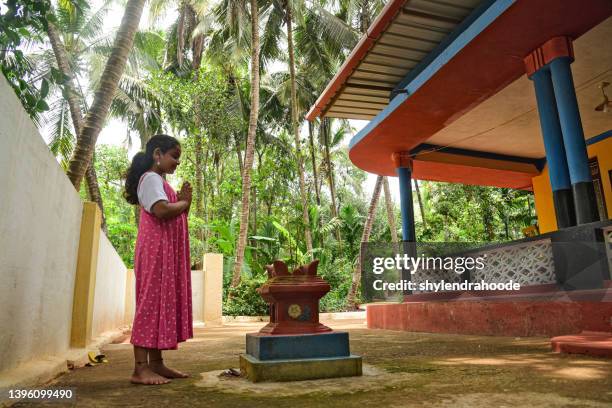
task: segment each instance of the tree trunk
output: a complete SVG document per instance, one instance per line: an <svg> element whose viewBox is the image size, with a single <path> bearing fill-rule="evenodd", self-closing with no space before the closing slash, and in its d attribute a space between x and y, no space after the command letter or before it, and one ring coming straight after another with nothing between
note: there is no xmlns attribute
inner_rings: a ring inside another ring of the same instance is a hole
<svg viewBox="0 0 612 408"><path fill-rule="evenodd" d="M328 182L330 190L331 199L332 203L331 208L331 212L333 217L337 217L338 214L336 202L336 196L334 179L330 156L329 138L330 126L329 119L325 118L322 120L322 124L324 135L324 152L325 160L328 176Z"/></svg>
<svg viewBox="0 0 612 408"><path fill-rule="evenodd" d="M252 218L251 235L257 235L257 198L255 186L252 185L251 191L252 199L251 205L252 207ZM253 261L257 263L257 248L253 253ZM255 241L251 244L256 248L258 247L258 243L259 242Z"/></svg>
<svg viewBox="0 0 612 408"><path fill-rule="evenodd" d="M423 203L422 199L418 182L418 180L414 179L414 183L420 212L423 225L423 228L427 227L426 226L426 222L424 210Z"/></svg>
<svg viewBox="0 0 612 408"><path fill-rule="evenodd" d="M532 220L533 214L531 200L531 196L529 195L526 196L527 200L528 210L529 217L529 221L528 225L532 225Z"/></svg>
<svg viewBox="0 0 612 408"><path fill-rule="evenodd" d="M321 121L321 128L320 128L323 133L324 147L324 153L325 163L327 170L329 189L330 187L331 205L331 214L333 218L338 217L338 209L336 203L336 195L333 171L330 158L329 139L329 135L331 124L328 118L323 118ZM340 242L341 240L340 231L338 227L335 230L336 241Z"/></svg>
<svg viewBox="0 0 612 408"><path fill-rule="evenodd" d="M240 146L237 140L236 141L236 153L238 161L240 175L243 176L244 165L242 156L240 148Z"/></svg>
<svg viewBox="0 0 612 408"><path fill-rule="evenodd" d="M510 240L509 229L509 224L508 215L505 211L504 214L504 221L505 236L506 240Z"/></svg>
<svg viewBox="0 0 612 408"><path fill-rule="evenodd" d="M74 187L78 190L85 172L91 161L97 139L108 114L109 108L122 75L124 71L128 55L133 46L133 42L143 10L144 0L128 0L123 18L116 37L111 54L107 62L92 104L84 121L80 137L77 141L76 146L69 164L67 174Z"/></svg>
<svg viewBox="0 0 612 408"><path fill-rule="evenodd" d="M203 253L206 253L207 249L207 242L209 235L209 220L212 219L212 208L214 208L215 186L214 182L209 178L205 178L207 179L203 182L205 186L204 189L209 193L204 195L203 196L203 213L204 223L207 227L202 228L202 233ZM207 145L206 149L203 155L203 163L202 168L205 173L208 169L209 157L209 146ZM210 186L206 186L207 183Z"/></svg>
<svg viewBox="0 0 612 408"><path fill-rule="evenodd" d="M195 72L196 80L199 76L199 70L201 66L203 51L204 40L204 36L200 34L196 36L193 40L192 51L193 57L192 64L192 68Z"/></svg>
<svg viewBox="0 0 612 408"><path fill-rule="evenodd" d="M502 195L502 199L503 219L506 240L510 240L509 221L509 212L510 208L511 200L508 189L502 189L501 193Z"/></svg>
<svg viewBox="0 0 612 408"><path fill-rule="evenodd" d="M494 239L494 234L495 236L493 221L493 216L491 208L491 202L489 192L483 187L478 187L478 194L480 201L480 207L483 221L484 231L486 235L488 242L492 242Z"/></svg>
<svg viewBox="0 0 612 408"><path fill-rule="evenodd" d="M398 241L397 229L395 221L395 215L393 207L393 203L392 198L390 193L390 189L388 179L385 175L383 178L383 183L385 199L386 209L388 221L389 226L391 235L392 243L397 243Z"/></svg>
<svg viewBox="0 0 612 408"><path fill-rule="evenodd" d="M315 190L317 205L320 205L321 201L320 200L320 195L318 183L318 179L316 162L313 132L313 125L311 121L308 122L309 133L310 149L314 180L313 182Z"/></svg>
<svg viewBox="0 0 612 408"><path fill-rule="evenodd" d="M185 36L191 39L192 61L192 68L194 71L194 76L196 80L199 78L199 70L201 66L203 52L204 38L203 34L199 34L193 38L193 33L199 22L197 14L193 7L190 3L187 3L186 8L186 14L188 22L188 29Z"/></svg>
<svg viewBox="0 0 612 408"><path fill-rule="evenodd" d="M61 40L60 35L54 23L48 21L47 32L58 67L61 73L67 78L64 84L65 92L64 96L68 103L73 124L78 137L83 125L80 101L79 102L80 97L76 91L73 80L72 70L69 65L68 58L65 48Z"/></svg>
<svg viewBox="0 0 612 408"><path fill-rule="evenodd" d="M292 27L292 17L290 4L286 1L285 3L287 34L287 39L289 58L289 63L291 83L291 113L296 152L296 157L299 179L299 184L302 207L302 214L307 252L312 256L312 239L308 209L308 202L306 192L303 164L300 145L297 104L296 86L295 63Z"/></svg>
<svg viewBox="0 0 612 408"><path fill-rule="evenodd" d="M140 141L141 145L140 149L145 151L146 145L152 136L151 132L147 131L145 132L139 132Z"/></svg>
<svg viewBox="0 0 612 408"><path fill-rule="evenodd" d="M376 211L378 201L380 194L381 186L383 183L383 176L378 176L376 182L364 227L362 234L361 243L366 243L368 242ZM358 308L358 302L356 302L357 290L360 284L361 278L361 244L355 268L353 272L351 287L347 297L347 306L356 309Z"/></svg>
<svg viewBox="0 0 612 408"><path fill-rule="evenodd" d="M362 33L366 33L370 25L370 17L371 19L369 8L369 1L367 0L363 0L361 4L362 8L361 7L360 18L360 32Z"/></svg>
<svg viewBox="0 0 612 408"><path fill-rule="evenodd" d="M179 8L179 17L177 25L177 46L176 53L177 61L180 68L183 64L183 53L185 42L185 22L187 9L187 5L180 1Z"/></svg>
<svg viewBox="0 0 612 408"><path fill-rule="evenodd" d="M196 214L199 218L203 218L203 179L202 168L203 158L202 139L202 135L198 133L196 136L196 140L194 152L195 156L195 187L194 192L195 194Z"/></svg>
<svg viewBox="0 0 612 408"><path fill-rule="evenodd" d="M95 160L95 153L91 162L86 171L85 176L88 193L90 200L94 202L99 206L101 213L101 227L104 232L107 233L107 228L105 219L103 202L99 188L97 177L94 166Z"/></svg>
<svg viewBox="0 0 612 408"><path fill-rule="evenodd" d="M133 207L135 220L135 224L138 229L140 218L140 206L138 205L134 205Z"/></svg>
<svg viewBox="0 0 612 408"><path fill-rule="evenodd" d="M244 162L244 166L242 172L242 207L240 227L238 241L236 245L236 257L232 279L231 286L235 287L240 283L242 265L246 243L249 214L249 204L251 180L251 173L253 161L255 140L259 109L259 24L258 5L257 0L250 0L251 10L251 35L252 39L251 50L251 106Z"/></svg>
<svg viewBox="0 0 612 408"><path fill-rule="evenodd" d="M220 160L219 153L215 151L212 152L213 165L215 170L216 192L216 197L220 198L221 196L221 177ZM215 202L214 198L215 196L213 194L212 206L213 210L215 207Z"/></svg>
<svg viewBox="0 0 612 408"><path fill-rule="evenodd" d="M79 102L80 97L74 85L72 71L70 68L67 55L59 33L56 27L52 22L48 22L47 31L57 63L60 72L67 78L64 84L65 92L65 97L68 103L77 140L79 139L83 126L83 122L81 110L81 105ZM101 213L101 227L105 233L107 233L103 202L101 196L94 165L93 158L86 171L86 181L89 198L99 206Z"/></svg>

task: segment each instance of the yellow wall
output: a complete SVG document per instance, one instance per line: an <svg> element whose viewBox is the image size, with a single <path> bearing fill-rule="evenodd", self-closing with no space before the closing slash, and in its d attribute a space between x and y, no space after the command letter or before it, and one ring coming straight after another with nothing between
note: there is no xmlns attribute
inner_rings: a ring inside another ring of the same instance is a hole
<svg viewBox="0 0 612 408"><path fill-rule="evenodd" d="M74 290L71 341L71 346L83 348L91 341L94 299L100 235L101 217L101 212L96 202L84 202L83 210Z"/></svg>
<svg viewBox="0 0 612 408"><path fill-rule="evenodd" d="M612 137L609 137L599 142L586 147L590 158L597 157L598 160L604 193L608 218L612 220L612 194L611 181L608 173L612 168Z"/></svg>
<svg viewBox="0 0 612 408"><path fill-rule="evenodd" d="M533 189L540 233L543 233L557 230L556 217L552 196L552 190L548 173L548 169L546 166L540 175L532 178ZM587 147L589 158L597 157L601 175L608 216L608 218L612 218L612 189L608 173L612 168L612 136L601 141L588 146Z"/></svg>

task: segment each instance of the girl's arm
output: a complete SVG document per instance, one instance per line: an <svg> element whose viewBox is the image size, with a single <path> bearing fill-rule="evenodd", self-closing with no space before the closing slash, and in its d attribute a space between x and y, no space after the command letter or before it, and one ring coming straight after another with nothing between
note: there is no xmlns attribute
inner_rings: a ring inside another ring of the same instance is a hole
<svg viewBox="0 0 612 408"><path fill-rule="evenodd" d="M179 200L175 203L169 203L165 200L160 200L152 206L151 210L154 215L161 219L166 219L173 218L184 212L188 212L192 201L192 189L189 183L185 182L177 195Z"/></svg>
<svg viewBox="0 0 612 408"><path fill-rule="evenodd" d="M164 200L160 200L152 206L151 211L157 218L164 219L168 219L173 218L179 215L188 209L190 203L186 200L180 200L174 203L170 203Z"/></svg>

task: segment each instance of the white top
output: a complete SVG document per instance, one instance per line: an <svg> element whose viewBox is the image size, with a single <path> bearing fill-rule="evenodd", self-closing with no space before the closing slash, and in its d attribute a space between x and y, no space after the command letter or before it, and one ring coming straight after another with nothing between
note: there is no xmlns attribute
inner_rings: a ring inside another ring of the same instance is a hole
<svg viewBox="0 0 612 408"><path fill-rule="evenodd" d="M162 177L156 173L151 171L145 173L141 178L137 190L138 199L140 204L149 214L153 205L159 201L163 200L168 201L168 198L164 190Z"/></svg>

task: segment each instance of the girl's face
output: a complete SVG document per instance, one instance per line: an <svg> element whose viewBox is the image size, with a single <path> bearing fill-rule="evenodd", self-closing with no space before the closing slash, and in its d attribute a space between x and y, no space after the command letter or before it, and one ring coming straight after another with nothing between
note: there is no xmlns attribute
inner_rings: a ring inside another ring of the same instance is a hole
<svg viewBox="0 0 612 408"><path fill-rule="evenodd" d="M180 163L181 147L178 145L163 153L158 149L156 149L154 155L155 162L159 164L158 168L162 173L173 174Z"/></svg>

